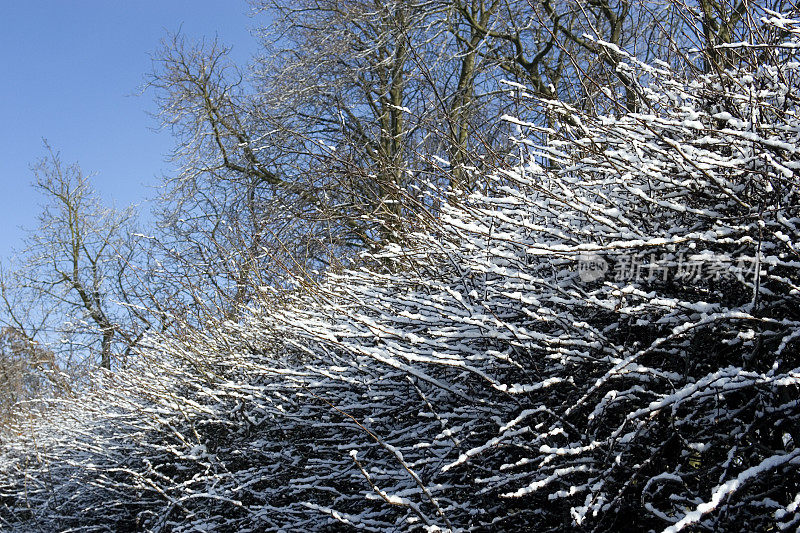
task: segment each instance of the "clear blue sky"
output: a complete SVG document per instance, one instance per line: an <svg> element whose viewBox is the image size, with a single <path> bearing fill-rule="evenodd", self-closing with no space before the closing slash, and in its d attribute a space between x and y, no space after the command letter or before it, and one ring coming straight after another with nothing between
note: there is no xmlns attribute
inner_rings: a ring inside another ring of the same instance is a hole
<svg viewBox="0 0 800 533"><path fill-rule="evenodd" d="M233 56L245 62L257 48L248 31L257 22L247 16L249 7L245 0L2 0L0 15L0 161L0 261L5 261L14 249L21 249L22 227L34 228L41 203L30 185L33 176L28 167L44 155L43 137L60 152L64 163L78 162L86 173L96 173L94 185L104 198L120 207L133 203L141 204L144 211L150 209L142 202L152 196L161 176L171 170L164 158L174 144L169 132L153 132L158 123L146 113L155 110L152 93L138 94L151 65L150 54L155 51L166 32L180 29L187 37L218 36L222 42L234 46Z"/></svg>

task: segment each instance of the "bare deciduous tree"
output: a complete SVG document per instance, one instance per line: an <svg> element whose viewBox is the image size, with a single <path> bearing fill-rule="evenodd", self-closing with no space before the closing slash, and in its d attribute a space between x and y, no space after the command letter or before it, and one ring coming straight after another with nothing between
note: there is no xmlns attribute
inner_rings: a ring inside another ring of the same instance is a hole
<svg viewBox="0 0 800 533"><path fill-rule="evenodd" d="M18 255L13 269L2 278L3 320L20 338L49 347L56 355L56 361L72 368L98 365L107 369L111 368L116 343L134 343L137 336L125 306L126 296L121 290L130 255L125 252L129 249L134 217L133 209L119 211L104 206L92 189L88 178L77 165L65 165L55 151L46 144L47 156L34 166L34 187L42 194L43 205L38 227L29 231L24 249Z"/></svg>

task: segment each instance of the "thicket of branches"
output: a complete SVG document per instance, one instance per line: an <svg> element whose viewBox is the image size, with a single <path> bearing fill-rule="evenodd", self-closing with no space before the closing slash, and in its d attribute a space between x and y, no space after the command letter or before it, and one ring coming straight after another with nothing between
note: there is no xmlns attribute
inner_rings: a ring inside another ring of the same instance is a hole
<svg viewBox="0 0 800 533"><path fill-rule="evenodd" d="M357 268L297 279L297 288L260 284L239 316L149 339L129 370L98 377L78 401L55 402L48 411L0 437L0 520L11 529L277 530L282 529L570 530L757 531L796 529L800 523L800 357L800 188L799 21L796 15L753 8L748 42L725 38L695 65L638 60L609 41L590 44L616 58L612 71L624 74L624 85L613 85L604 113L511 83L506 86L520 118L506 118L520 162L473 174L484 185L454 201L448 181L459 172L454 164L438 169L439 178L415 198L432 223L365 251Z"/></svg>
<svg viewBox="0 0 800 533"><path fill-rule="evenodd" d="M290 276L316 279L390 243L396 243L438 218L442 205L493 186L484 176L513 164L518 151L510 137L515 131L501 116L518 116L545 127L533 141L543 143L577 125L548 109L528 106L523 97L509 98L503 82L520 83L535 97L563 102L592 116L638 110L642 96L624 61L627 53L647 62L662 61L689 77L738 65L744 58L729 44L756 41L764 9L779 11L792 6L784 0L746 1L599 1L492 0L403 2L258 0L251 2L262 46L252 65L235 65L224 45L216 41L194 42L182 35L168 37L156 54L148 85L159 102L163 124L176 138L174 157L182 171L166 178L156 205L158 227L139 227L133 210L113 210L101 204L86 175L76 166L66 166L54 150L34 169L45 209L15 263L3 269L1 325L33 347L54 351L69 381L80 382L87 368L121 368L148 331L179 331L182 323L197 327L221 317L237 320L243 307L258 299L258 286L284 286ZM443 194L425 194L431 184Z"/></svg>

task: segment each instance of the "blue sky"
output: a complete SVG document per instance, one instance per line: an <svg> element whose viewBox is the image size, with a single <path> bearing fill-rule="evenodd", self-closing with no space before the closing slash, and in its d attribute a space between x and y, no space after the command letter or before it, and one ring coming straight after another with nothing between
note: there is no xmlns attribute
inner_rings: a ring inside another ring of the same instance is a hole
<svg viewBox="0 0 800 533"><path fill-rule="evenodd" d="M174 144L169 132L154 132L159 122L146 113L155 110L152 92L139 95L146 73L151 70L150 54L156 50L163 35L179 30L189 37L218 36L222 42L233 46L233 57L245 62L257 48L248 31L256 22L247 16L249 7L244 0L6 0L0 9L0 67L3 71L0 92L0 262L22 246L20 227L34 228L41 203L31 185L32 175L29 166L45 154L41 140L45 137L66 163L78 162L85 172L94 174L95 187L107 201L121 207L135 202L146 212L148 208L145 202L162 176L172 170L164 158Z"/></svg>

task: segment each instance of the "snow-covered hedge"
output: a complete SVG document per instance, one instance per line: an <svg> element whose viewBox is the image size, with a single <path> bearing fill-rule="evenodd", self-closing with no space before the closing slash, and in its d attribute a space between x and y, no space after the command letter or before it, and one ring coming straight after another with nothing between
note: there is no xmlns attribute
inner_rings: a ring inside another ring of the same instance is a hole
<svg viewBox="0 0 800 533"><path fill-rule="evenodd" d="M523 141L526 163L488 177L487 192L445 209L435 229L381 253L372 267L343 273L253 312L243 324L228 323L154 344L131 371L111 377L78 402L68 403L2 439L0 458L0 524L13 529L160 530L306 530L351 528L372 531L423 528L430 530L747 530L796 529L800 523L800 255L800 118L798 114L800 23L775 15L770 22L783 41L766 47L747 45L761 55L753 68L684 81L663 67L629 61L627 68L641 79L640 112L591 118L552 101L550 114L568 118L546 147ZM538 126L517 122L534 136Z"/></svg>

